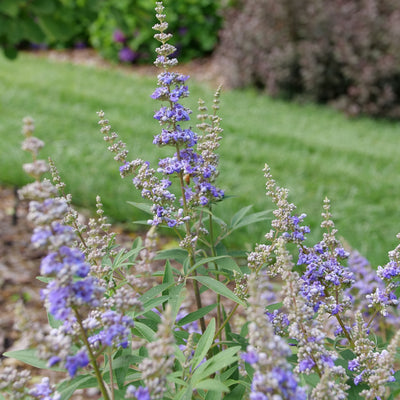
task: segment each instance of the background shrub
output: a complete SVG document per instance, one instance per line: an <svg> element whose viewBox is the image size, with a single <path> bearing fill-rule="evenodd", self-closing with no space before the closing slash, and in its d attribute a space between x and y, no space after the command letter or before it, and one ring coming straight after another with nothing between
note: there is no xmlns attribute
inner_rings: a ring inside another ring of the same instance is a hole
<svg viewBox="0 0 400 400"><path fill-rule="evenodd" d="M329 102L353 115L364 113L375 116L400 118L400 8L397 0L334 0L327 2L323 0L287 0L279 2L271 0L241 0L235 9L229 10L221 36L221 42L217 52L217 58L227 75L228 83L236 87L252 84L264 88L272 95L283 95L291 97L300 94L318 102Z"/></svg>
<svg viewBox="0 0 400 400"><path fill-rule="evenodd" d="M8 58L14 58L17 54L18 48L34 44L56 47L68 47L73 46L79 43L84 43L88 41L88 32L87 28L95 18L98 1L94 0L2 0L0 3L0 45Z"/></svg>
<svg viewBox="0 0 400 400"><path fill-rule="evenodd" d="M97 19L90 29L90 36L91 44L104 56L115 61L119 60L127 62L137 61L144 62L153 62L154 49L158 46L153 39L154 32L152 27L156 22L153 10L154 2L146 0L122 0L117 2L113 0L106 0L101 3ZM186 0L174 1L170 0L165 2L169 10L170 27L176 34L174 38L174 45L178 50L181 60L187 60L209 53L214 49L222 23L222 18L219 12L221 6L220 1L208 0Z"/></svg>
<svg viewBox="0 0 400 400"><path fill-rule="evenodd" d="M72 47L82 43L92 45L105 57L114 61L135 62L153 62L154 49L158 46L153 41L154 32L152 26L157 22L153 11L154 1L144 0L24 0L0 0L0 44L8 58L14 58L19 48L38 44L50 47ZM210 53L216 45L219 31L222 25L221 2L212 0L186 0L174 1L170 0L168 6L170 10L171 27L177 33L174 39L174 44L182 55L181 60L187 60Z"/></svg>

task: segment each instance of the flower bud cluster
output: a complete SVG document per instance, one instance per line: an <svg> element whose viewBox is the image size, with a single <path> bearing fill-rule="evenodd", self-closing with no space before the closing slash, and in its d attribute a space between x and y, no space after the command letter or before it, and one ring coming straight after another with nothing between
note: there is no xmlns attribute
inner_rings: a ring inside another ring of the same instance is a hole
<svg viewBox="0 0 400 400"><path fill-rule="evenodd" d="M265 314L266 301L263 299L265 290L268 290L268 279L266 274L260 273L257 278L255 274L251 275L249 281L249 297L248 301L250 306L248 310L247 316L249 323L249 345L246 352L241 356L244 360L253 366L254 370L250 397L251 399L272 398L306 400L306 395L304 389L299 386L298 378L292 371L289 363L286 358L291 355L291 351L287 343L279 336L275 334L272 326Z"/></svg>
<svg viewBox="0 0 400 400"><path fill-rule="evenodd" d="M104 135L104 139L111 143L108 149L116 154L115 159L122 163L120 170L121 178L133 174L133 183L141 192L142 197L152 202L153 219L147 222L152 225L159 225L163 224L173 228L189 222L192 208L199 206L208 206L213 202L220 200L224 197L224 192L213 184L218 174L217 168L218 158L213 152L218 148L219 134L223 131L219 126L220 120L216 115L220 90L217 91L214 102L214 115L209 117L212 121L204 138L200 137L189 128L184 128L179 124L190 120L191 110L178 102L190 94L186 82L189 77L179 73L169 71L170 67L177 64L177 60L170 57L177 49L173 46L167 43L173 35L165 33L169 23L165 22L164 8L161 2L156 2L156 16L159 22L152 28L160 32L154 36L162 44L156 51L158 55L155 64L164 70L158 76L158 86L150 96L154 99L168 103L154 113L154 117L162 127L161 133L154 137L153 143L159 146L172 146L176 152L173 156L164 158L159 161L157 170L150 167L149 163L141 160L128 161L126 146L111 129L108 121L104 117L104 112L99 112L101 131ZM176 195L168 190L172 183L171 175L178 175L181 193L180 204L176 204ZM203 120L202 129L207 129ZM159 179L156 173L162 174ZM194 149L197 145L199 153Z"/></svg>
<svg viewBox="0 0 400 400"><path fill-rule="evenodd" d="M23 168L26 173L31 176L37 181L39 180L42 175L48 171L48 167L47 163L43 160L36 159L40 150L44 146L44 142L39 139L33 135L35 127L33 119L30 117L25 117L23 120L23 124L24 123L22 132L25 138L22 144L22 149L31 153L33 159L32 163L27 163L23 164Z"/></svg>
<svg viewBox="0 0 400 400"><path fill-rule="evenodd" d="M372 400L378 398L383 398L386 393L385 383L395 381L394 374L394 368L397 349L400 343L400 332L396 333L390 342L389 346L381 351L377 351L375 342L368 337L369 331L362 317L361 313L357 313L356 318L356 324L353 330L355 358L349 361L348 365L348 369L356 374L354 381L355 385L359 385L362 381L368 384L368 389L364 389L359 395L368 400Z"/></svg>
<svg viewBox="0 0 400 400"><path fill-rule="evenodd" d="M302 294L314 311L318 311L320 307L332 315L342 312L349 308L351 303L349 297L344 294L344 290L350 287L354 281L354 277L349 268L342 265L342 261L346 259L349 255L340 247L336 247L333 253L323 240L311 248L303 247L299 249L298 265L305 265L306 269L302 276Z"/></svg>
<svg viewBox="0 0 400 400"><path fill-rule="evenodd" d="M396 248L388 253L389 257L389 262L383 267L378 265L377 273L377 277L383 281L385 285L385 288L378 287L371 293L366 296L369 303L369 307L373 310L379 311L386 318L389 314L388 308L391 306L397 307L399 303L399 299L395 292L396 288L400 285L399 275L400 277L400 244ZM396 238L400 239L400 234L398 234Z"/></svg>
<svg viewBox="0 0 400 400"><path fill-rule="evenodd" d="M0 372L0 392L10 391L12 394L12 399L18 400L20 399L24 399L26 395L26 388L28 383L31 378L30 372L27 370L18 371L18 370L10 366L6 366Z"/></svg>
<svg viewBox="0 0 400 400"><path fill-rule="evenodd" d="M292 215L296 208L296 206L288 201L288 190L277 186L275 181L272 177L269 166L266 164L264 170L264 175L266 179L266 195L270 197L272 201L277 207L273 212L275 218L271 223L272 229L264 236L271 244L258 244L253 252L248 255L248 266L256 271L260 270L263 266L269 265L268 269L271 276L275 276L282 273L278 265L273 262L274 258L274 254L278 237L282 237L285 242L291 242L301 246L306 237L306 234L310 232L309 226L301 225L306 215L304 214L298 215Z"/></svg>
<svg viewBox="0 0 400 400"><path fill-rule="evenodd" d="M64 366L72 377L78 369L87 366L92 358L91 353L93 348L103 346L127 347L134 321L122 313L137 300L135 292L123 299L127 291L112 290L114 297L104 296L107 287L104 271L98 271L99 260L107 254L112 255L108 250L113 243L113 237L106 234L109 227L104 217L100 198L97 199L98 220L90 219L88 227L79 226L77 214L71 207L71 197L65 194L61 197L54 197L54 192L65 188L54 165L51 161L51 171L57 187L50 190L51 184L47 181L37 181L35 193L47 193L48 196L38 196L29 203L28 219L36 225L31 240L34 246L46 249L48 253L42 260L40 266L41 275L50 281L40 293L49 313L62 324L44 336L38 349L40 356L48 360L49 366L60 365ZM24 190L24 196L29 198L29 191ZM45 384L36 391L45 390ZM73 227L64 224L68 220ZM86 230L86 241L82 235ZM41 176L39 171L35 176ZM38 189L42 184L44 188ZM92 268L91 263L97 268Z"/></svg>
<svg viewBox="0 0 400 400"><path fill-rule="evenodd" d="M58 394L60 393L54 392L54 387L51 385L48 377L44 377L41 382L35 385L34 388L29 391L29 394L33 397L40 399L51 400L60 400L62 395Z"/></svg>
<svg viewBox="0 0 400 400"><path fill-rule="evenodd" d="M316 312L303 295L302 290L302 280L298 273L293 270L293 266L292 258L286 248L286 241L284 237L280 237L277 241L276 258L281 270L281 276L285 283L282 289L283 297L283 305L287 312L287 320L290 322L287 329L289 337L296 340L298 364L294 370L299 373L309 374L316 371L321 378L318 384L312 392L311 398L315 398L322 399L319 393L325 393L325 398L334 399L340 399L345 398L348 387L345 383L347 379L344 368L334 365L337 358L336 352L327 350L325 344L324 318L320 310Z"/></svg>

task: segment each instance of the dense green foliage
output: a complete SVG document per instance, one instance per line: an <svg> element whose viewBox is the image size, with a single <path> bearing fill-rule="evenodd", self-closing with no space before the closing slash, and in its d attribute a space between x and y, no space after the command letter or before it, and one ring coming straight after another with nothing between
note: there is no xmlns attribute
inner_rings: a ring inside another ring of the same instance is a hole
<svg viewBox="0 0 400 400"><path fill-rule="evenodd" d="M232 9L226 20L218 53L226 75L233 86L237 87L252 84L265 88L270 94L292 96L301 95L320 102L329 102L353 115L362 113L377 116L400 118L400 32L398 28L400 20L399 1L393 0L300 0L277 2L273 0L240 0L236 9Z"/></svg>
<svg viewBox="0 0 400 400"><path fill-rule="evenodd" d="M254 204L254 211L269 209L270 204L264 193L263 166L268 162L278 182L285 183L301 212L306 212L315 238L319 233L319 214L325 194L330 198L340 234L353 246L357 248L376 265L386 260L386 250L394 246L398 225L398 212L396 199L400 199L398 124L364 118L350 120L334 111L320 106L291 104L259 95L252 90L223 92L221 110L224 130L221 151L221 182L227 193L236 195L224 202L224 209L215 209L226 217L232 214L227 209L238 210L244 205ZM25 115L35 116L37 133L46 143L42 157L52 156L73 195L75 203L88 208L93 208L95 193L101 193L107 214L117 221L130 222L141 217L126 201L139 201L140 197L129 180L120 182L118 167L104 151L104 146L99 137L96 114L99 109L106 109L114 129L126 140L133 158L137 155L154 162L165 155L163 147L155 154L151 139L157 127L157 121L152 121L154 106L150 97L155 79L111 70L97 70L93 68L58 63L22 54L15 62L0 58L0 82L2 123L0 127L1 148L0 169L0 182L9 185L27 183L26 178L20 166L27 156L19 149L21 121ZM191 82L191 96L187 103L195 110L197 98L211 99L213 89ZM258 226L236 238L236 242L260 241L266 226Z"/></svg>
<svg viewBox="0 0 400 400"><path fill-rule="evenodd" d="M0 3L0 45L8 57L13 58L17 56L17 48L31 44L45 44L51 46L60 46L64 47L73 46L81 42L87 42L88 38L87 28L95 18L98 4L97 0L37 0L33 1L25 0L2 0Z"/></svg>
<svg viewBox="0 0 400 400"><path fill-rule="evenodd" d="M153 12L154 3L146 0L126 0L122 1L104 0L99 8L97 19L90 28L90 42L104 56L115 61L124 58L120 56L120 51L125 48L129 48L134 52L133 56L135 61L152 62L154 50L157 45L153 38L154 32L151 27L157 22ZM187 60L209 53L214 49L223 18L219 15L220 1L208 0L197 1L191 0L173 1L168 2L170 21L169 26L177 33L174 39L174 44L180 54L180 59Z"/></svg>
<svg viewBox="0 0 400 400"><path fill-rule="evenodd" d="M80 44L91 45L107 58L115 61L138 62L151 62L156 44L153 39L154 32L152 26L157 22L153 12L154 2L146 0L124 0L120 1L108 0L34 0L1 0L0 5L0 45L8 57L15 58L18 48L34 45L43 45L53 47L73 47ZM215 47L222 22L222 18L220 14L221 2L212 0L182 0L169 2L171 26L177 33L175 43L179 53L183 49L182 58L187 60L210 53Z"/></svg>

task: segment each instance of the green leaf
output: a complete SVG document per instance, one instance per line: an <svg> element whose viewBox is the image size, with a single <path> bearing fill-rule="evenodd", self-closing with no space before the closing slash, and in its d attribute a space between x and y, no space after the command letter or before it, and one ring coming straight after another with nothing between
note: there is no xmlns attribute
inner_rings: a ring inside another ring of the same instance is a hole
<svg viewBox="0 0 400 400"><path fill-rule="evenodd" d="M66 400L70 398L77 389L80 389L94 387L97 385L97 380L93 376L89 375L80 375L72 379L63 380L57 388L57 392L61 395L61 400Z"/></svg>
<svg viewBox="0 0 400 400"><path fill-rule="evenodd" d="M232 271L234 271L241 275L243 275L242 271L241 270L236 262L233 258L229 256L225 256L217 261L217 265L221 268L225 270Z"/></svg>
<svg viewBox="0 0 400 400"><path fill-rule="evenodd" d="M174 346L175 351L174 349L175 358L182 364L185 363L186 359L186 357L183 353L182 351L176 343Z"/></svg>
<svg viewBox="0 0 400 400"><path fill-rule="evenodd" d="M13 60L17 58L18 52L18 50L14 47L4 47L3 50L3 52L6 58L10 59L8 60Z"/></svg>
<svg viewBox="0 0 400 400"><path fill-rule="evenodd" d="M27 15L24 15L20 17L21 25L20 23L21 34L23 38L27 39L31 42L37 43L41 43L45 41L45 36L43 32L40 28L31 17Z"/></svg>
<svg viewBox="0 0 400 400"><path fill-rule="evenodd" d="M230 224L233 229L237 224L241 223L240 222L244 217L251 209L254 206L250 205L242 208L236 213L233 216Z"/></svg>
<svg viewBox="0 0 400 400"><path fill-rule="evenodd" d="M143 305L143 309L134 314L133 317L135 318L139 316L144 314L153 309L159 305L165 303L167 300L168 302L169 296L167 295L158 297L155 298L150 300L144 304Z"/></svg>
<svg viewBox="0 0 400 400"><path fill-rule="evenodd" d="M190 323L197 320L206 315L211 311L217 306L217 302L208 306L203 307L200 309L190 313L177 322L177 326L182 326Z"/></svg>
<svg viewBox="0 0 400 400"><path fill-rule="evenodd" d="M27 349L25 350L19 350L7 352L3 353L3 356L13 358L17 360L21 361L29 365L42 369L58 371L66 371L62 368L53 367L49 368L46 361L38 359L36 349Z"/></svg>
<svg viewBox="0 0 400 400"><path fill-rule="evenodd" d="M151 342L154 340L155 332L145 324L138 321L136 321L133 329L133 333L140 337L145 339L149 342Z"/></svg>
<svg viewBox="0 0 400 400"><path fill-rule="evenodd" d="M279 310L283 305L283 303L281 302L277 302L279 303L275 303L267 306L266 309L267 311L271 312L277 310Z"/></svg>
<svg viewBox="0 0 400 400"><path fill-rule="evenodd" d="M223 400L235 400L244 398L244 395L246 388L243 381L240 381L241 384L237 385L232 391L225 396L224 396Z"/></svg>
<svg viewBox="0 0 400 400"><path fill-rule="evenodd" d="M161 251L156 255L155 259L158 260L171 259L176 261L180 264L183 265L188 256L188 254L186 250L176 248L174 249L169 249Z"/></svg>
<svg viewBox="0 0 400 400"><path fill-rule="evenodd" d="M115 257L113 263L113 270L120 267L133 265L133 261L142 248L141 247L137 247L127 252L124 251L126 250L121 250ZM130 259L133 257L133 260Z"/></svg>
<svg viewBox="0 0 400 400"><path fill-rule="evenodd" d="M63 326L63 322L62 320L58 320L54 318L52 314L48 313L47 312L48 321L51 328L59 328L62 324Z"/></svg>
<svg viewBox="0 0 400 400"><path fill-rule="evenodd" d="M51 282L54 278L51 277L37 276L36 279L42 282L47 283Z"/></svg>
<svg viewBox="0 0 400 400"><path fill-rule="evenodd" d="M65 41L69 39L73 35L73 31L70 25L64 21L60 19L55 19L53 15L41 15L38 19L39 25L49 38L52 41Z"/></svg>
<svg viewBox="0 0 400 400"><path fill-rule="evenodd" d="M127 203L145 212L150 215L152 215L151 207L153 207L150 204L146 203L141 203L129 201Z"/></svg>
<svg viewBox="0 0 400 400"><path fill-rule="evenodd" d="M197 368L193 374L192 379L193 384L210 376L218 371L220 371L225 367L237 361L238 357L237 354L241 347L239 346L235 346L220 352L202 364Z"/></svg>
<svg viewBox="0 0 400 400"><path fill-rule="evenodd" d="M192 386L190 384L186 387L183 387L177 394L175 398L174 396L174 400L192 400L193 390Z"/></svg>
<svg viewBox="0 0 400 400"><path fill-rule="evenodd" d="M173 283L174 281L174 279L171 266L169 260L167 260L165 265L163 279L163 283Z"/></svg>
<svg viewBox="0 0 400 400"><path fill-rule="evenodd" d="M169 299L168 303L171 307L172 311L172 317L173 321L175 321L181 305L185 298L185 291L181 290L185 287L185 284L183 283L176 286L171 287L168 292Z"/></svg>
<svg viewBox="0 0 400 400"><path fill-rule="evenodd" d="M152 299L161 293L165 290L174 285L173 281L172 283L166 283L154 286L154 287L150 289L142 295L139 299L143 304Z"/></svg>
<svg viewBox="0 0 400 400"><path fill-rule="evenodd" d="M200 260L196 263L187 271L186 275L189 275L199 267L203 265L208 263L212 263L227 257L226 255L220 255L222 256L207 257Z"/></svg>
<svg viewBox="0 0 400 400"><path fill-rule="evenodd" d="M265 211L257 212L244 217L244 218L233 227L232 226L231 230L235 230L245 226L258 223L265 220L270 219L269 213L270 215L272 212L271 210L267 210Z"/></svg>
<svg viewBox="0 0 400 400"><path fill-rule="evenodd" d="M206 379L204 380L199 382L193 387L196 389L201 389L209 391L228 392L229 392L229 388L220 381L216 379Z"/></svg>
<svg viewBox="0 0 400 400"><path fill-rule="evenodd" d="M206 330L202 335L197 345L195 353L192 359L191 364L193 369L197 367L206 355L210 348L213 342L216 327L215 321L214 317L209 323Z"/></svg>
<svg viewBox="0 0 400 400"><path fill-rule="evenodd" d="M220 374L220 377L221 381L226 382L231 376L232 375L238 370L237 367L238 366L234 366Z"/></svg>
<svg viewBox="0 0 400 400"><path fill-rule="evenodd" d="M194 279L215 292L225 297L230 299L239 304L245 306L245 303L240 299L222 283L210 277L204 276L195 276L190 278L190 279Z"/></svg>
<svg viewBox="0 0 400 400"><path fill-rule="evenodd" d="M11 0L1 0L0 3L0 12L14 18L18 15L20 7L25 1Z"/></svg>
<svg viewBox="0 0 400 400"><path fill-rule="evenodd" d="M37 13L44 14L49 14L53 13L56 9L56 4L54 1L50 0L36 0L30 3L33 10Z"/></svg>

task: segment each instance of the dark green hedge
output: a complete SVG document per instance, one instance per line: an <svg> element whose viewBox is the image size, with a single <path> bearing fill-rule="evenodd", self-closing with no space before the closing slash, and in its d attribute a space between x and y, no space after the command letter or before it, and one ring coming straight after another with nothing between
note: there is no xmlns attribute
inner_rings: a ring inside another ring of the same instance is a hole
<svg viewBox="0 0 400 400"><path fill-rule="evenodd" d="M116 61L135 62L152 62L156 42L153 38L154 32L151 27L157 22L154 15L155 1L149 0L10 0L0 0L0 45L4 50L6 55L11 58L16 56L18 49L25 46L42 45L53 47L69 47L84 43L93 46L105 57ZM170 31L175 33L173 43L181 53L180 60L190 59L208 54L214 49L222 23L222 18L220 14L221 4L220 0L165 0L164 4L168 9L168 21L170 25Z"/></svg>

